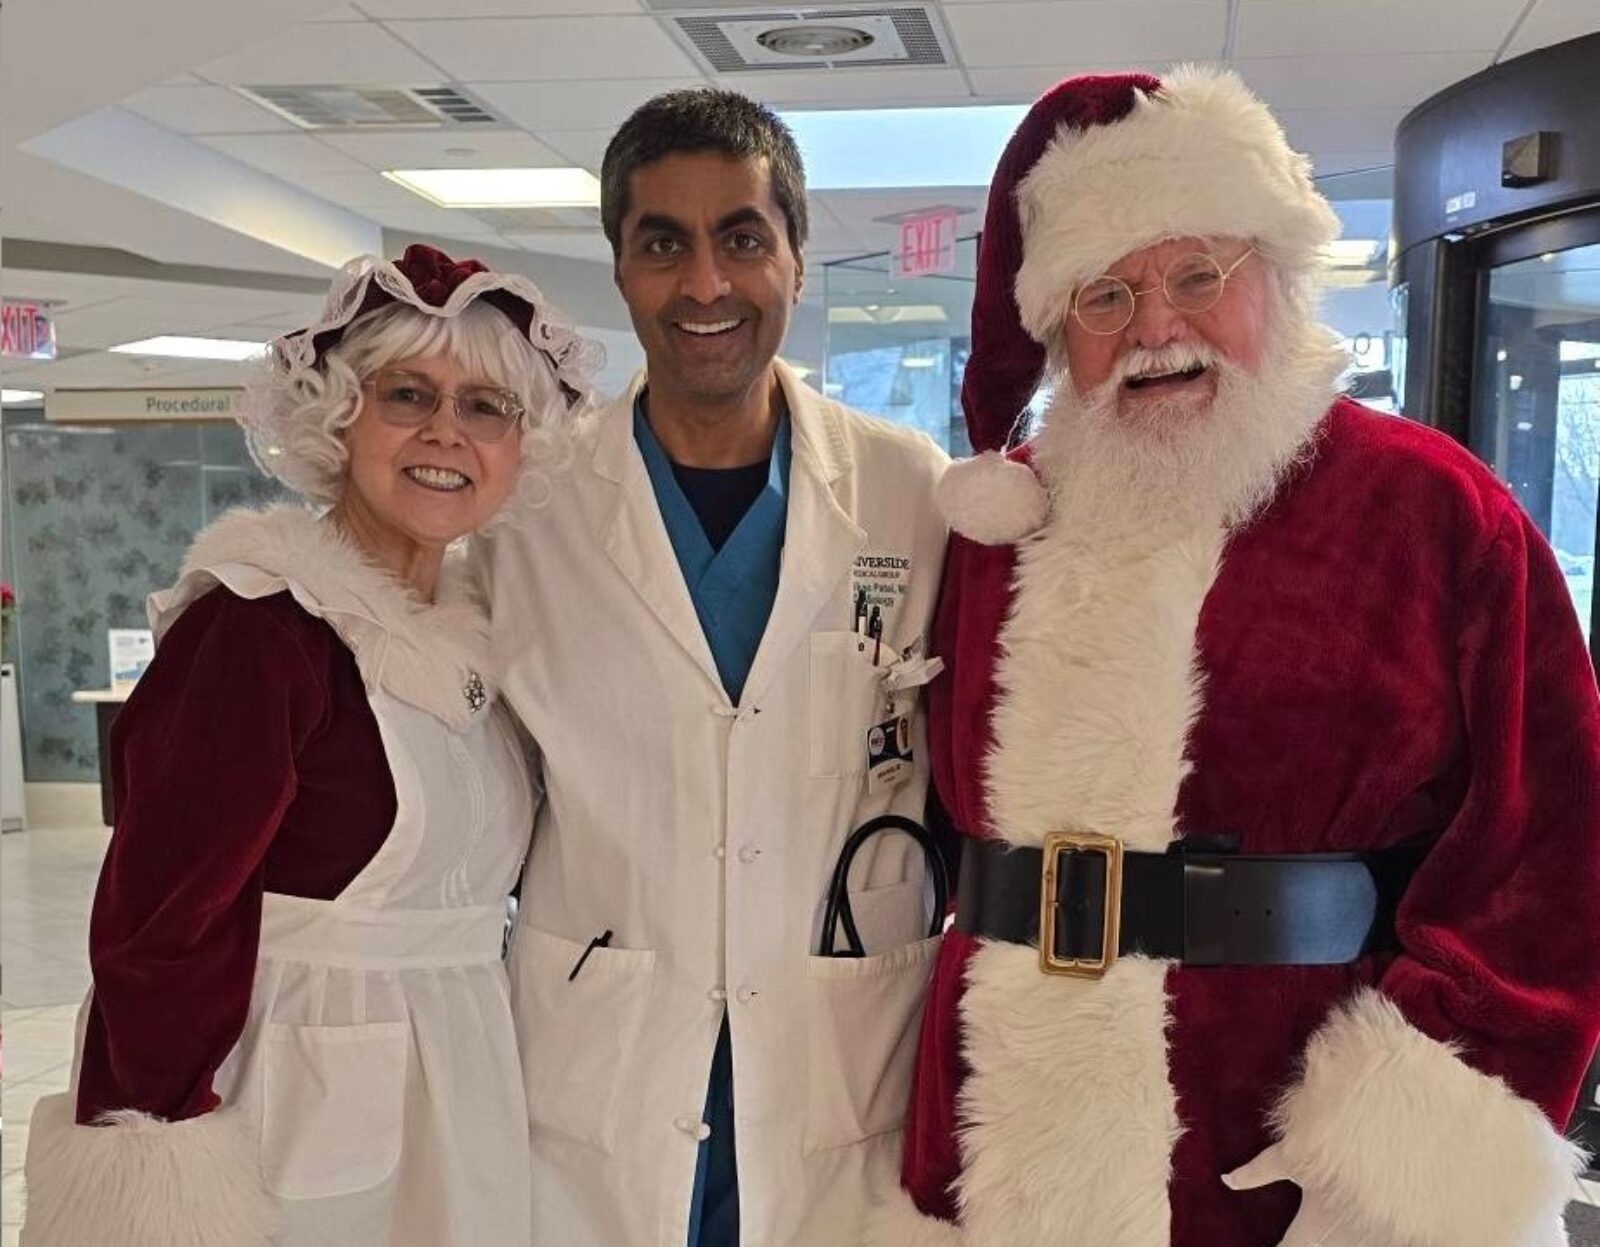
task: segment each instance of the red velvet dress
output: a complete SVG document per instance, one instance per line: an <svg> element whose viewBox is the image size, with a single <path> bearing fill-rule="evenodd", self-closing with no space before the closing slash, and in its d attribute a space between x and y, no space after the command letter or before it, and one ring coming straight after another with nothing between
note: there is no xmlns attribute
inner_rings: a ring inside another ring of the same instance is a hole
<svg viewBox="0 0 1600 1247"><path fill-rule="evenodd" d="M395 791L378 729L355 659L328 624L304 611L287 592L248 601L219 586L202 596L177 619L113 726L112 743L119 818L99 879L90 936L95 983L78 1074L77 1121L87 1124L108 1110L137 1109L173 1122L216 1107L211 1078L238 1040L248 1015L264 892L331 900L354 880L383 843L395 818ZM174 960L184 963L182 975L160 972Z"/></svg>
<svg viewBox="0 0 1600 1247"><path fill-rule="evenodd" d="M963 1232L907 1215L877 1242L1058 1247L1270 1247L1281 1239L1299 1200L1290 1182L1236 1193L1219 1179L1272 1142L1271 1113L1356 1219L1386 1228L1382 1241L1508 1247L1524 1207L1539 1226L1565 1162L1558 1139L1600 1026L1600 701L1568 593L1548 547L1504 487L1472 457L1438 433L1338 401L1320 433L1315 456L1252 523L1229 536L1194 617L1170 625L1192 639L1198 678L1172 835L1235 835L1246 854L1370 850L1418 839L1432 845L1398 912L1401 952L1332 968L1192 968L1125 958L1098 984L1049 979L1030 970L1034 951L947 934L926 1010L902 1178L921 1213L966 1224ZM1094 659L1022 668L1021 604L1075 627L1073 585L1044 585L1039 559L953 537L935 638L949 674L932 688L930 736L936 784L956 824L974 836L1018 840L993 818L1002 777L1022 775L1046 804L1057 784L1065 813L1074 800L1045 748L1052 717L1125 714L1137 739L1143 706L1095 707ZM1031 771L1007 754L1036 749Z"/></svg>

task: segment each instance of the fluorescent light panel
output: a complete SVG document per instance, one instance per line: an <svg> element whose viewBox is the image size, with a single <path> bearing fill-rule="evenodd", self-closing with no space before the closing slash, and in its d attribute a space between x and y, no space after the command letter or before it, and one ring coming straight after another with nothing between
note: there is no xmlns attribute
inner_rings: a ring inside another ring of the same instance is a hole
<svg viewBox="0 0 1600 1247"><path fill-rule="evenodd" d="M42 392L18 389L0 389L0 402L6 405L21 404L39 401L44 397Z"/></svg>
<svg viewBox="0 0 1600 1247"><path fill-rule="evenodd" d="M469 168L465 169L417 169L385 171L382 176L441 207L461 209L535 207L596 207L600 200L599 180L581 168Z"/></svg>
<svg viewBox="0 0 1600 1247"><path fill-rule="evenodd" d="M109 347L110 351L124 354L207 360L244 361L260 355L264 350L264 343L250 341L171 335L164 335Z"/></svg>

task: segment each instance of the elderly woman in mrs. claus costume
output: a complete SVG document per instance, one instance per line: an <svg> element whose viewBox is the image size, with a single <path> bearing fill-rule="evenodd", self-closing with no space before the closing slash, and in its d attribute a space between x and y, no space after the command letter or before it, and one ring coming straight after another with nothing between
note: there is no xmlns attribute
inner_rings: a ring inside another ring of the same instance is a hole
<svg viewBox="0 0 1600 1247"><path fill-rule="evenodd" d="M290 507L228 515L199 536L176 586L150 602L161 648L114 730L118 818L96 898L89 942L94 975L70 1092L40 1101L32 1124L23 1243L61 1247L114 1242L129 1247L395 1247L526 1243L530 1233L528 1125L501 953L505 897L525 852L533 805L523 750L486 666L486 615L445 547L487 524L514 494L536 504L563 444L567 410L585 394L589 346L556 322L533 284L416 245L395 265L366 257L341 273L318 325L275 343L270 378L252 394L246 425L259 461L329 514Z"/></svg>

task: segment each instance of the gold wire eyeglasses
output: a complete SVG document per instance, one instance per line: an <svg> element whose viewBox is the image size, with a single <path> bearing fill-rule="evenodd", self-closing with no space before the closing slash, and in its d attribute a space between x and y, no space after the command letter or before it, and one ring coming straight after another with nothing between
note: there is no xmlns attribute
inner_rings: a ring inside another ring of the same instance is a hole
<svg viewBox="0 0 1600 1247"><path fill-rule="evenodd" d="M1073 297L1071 312L1086 331L1100 336L1121 332L1134 318L1137 298L1161 291L1173 309L1190 314L1207 311L1221 300L1228 280L1244 261L1256 251L1253 245L1225 268L1214 256L1199 251L1180 257L1167 267L1159 284L1143 290L1135 290L1120 278L1105 273L1080 287Z"/></svg>

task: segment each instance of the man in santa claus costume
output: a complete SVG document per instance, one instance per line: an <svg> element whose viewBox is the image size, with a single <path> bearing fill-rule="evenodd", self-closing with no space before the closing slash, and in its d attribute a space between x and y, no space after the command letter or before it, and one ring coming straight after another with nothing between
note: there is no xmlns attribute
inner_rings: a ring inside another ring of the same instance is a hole
<svg viewBox="0 0 1600 1247"><path fill-rule="evenodd" d="M1443 435L1335 396L1344 358L1313 318L1317 255L1338 224L1271 115L1231 73L1188 70L1067 80L1035 103L1000 160L983 237L964 401L978 458L953 469L942 490L954 528L935 642L951 671L934 688L930 728L936 783L965 840L957 910L929 991L898 1202L880 1210L870 1241L882 1247L1354 1247L1543 1247L1566 1242L1560 1219L1579 1157L1560 1135L1600 1028L1600 709L1592 666L1553 555L1505 487ZM1056 387L1041 432L1008 455L995 454L1041 379Z"/></svg>

